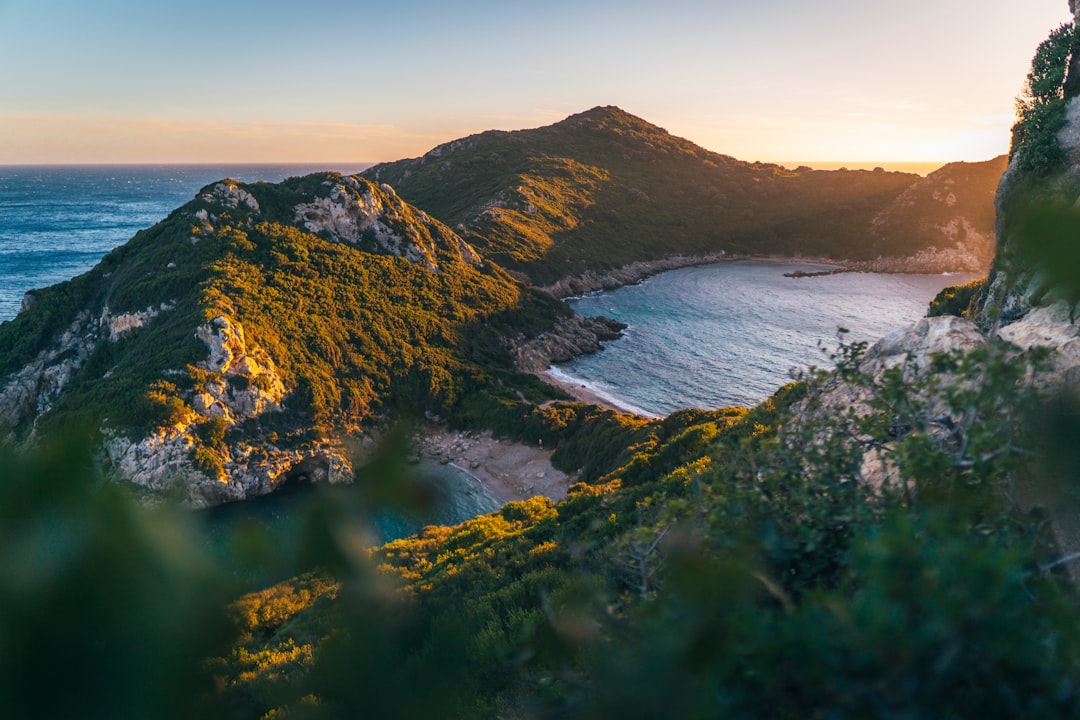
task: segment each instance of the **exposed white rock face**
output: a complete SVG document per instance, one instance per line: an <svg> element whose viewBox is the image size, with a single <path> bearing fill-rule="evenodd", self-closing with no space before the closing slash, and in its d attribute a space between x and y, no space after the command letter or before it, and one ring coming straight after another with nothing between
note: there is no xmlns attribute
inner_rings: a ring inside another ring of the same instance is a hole
<svg viewBox="0 0 1080 720"><path fill-rule="evenodd" d="M133 330L142 328L161 313L175 308L175 303L163 303L157 308L149 307L142 311L111 316L106 306L101 320L101 324L108 327L110 341L115 342L121 337Z"/></svg>
<svg viewBox="0 0 1080 720"><path fill-rule="evenodd" d="M193 467L191 456L193 444L188 428L169 428L136 440L108 432L102 447L106 468L112 474L152 492L174 494L191 507L203 508L267 494L288 480L302 475L305 482L343 483L353 481L352 467L337 449L318 446L289 451L245 445L231 447L232 457L224 465L226 475L224 479L213 478Z"/></svg>
<svg viewBox="0 0 1080 720"><path fill-rule="evenodd" d="M928 366L934 354L977 349L985 344L985 338L976 325L969 320L953 316L940 316L921 319L915 324L896 331L879 340L866 351L859 364L859 371L871 378L879 379L884 372L896 368L905 368L905 374L924 371ZM854 386L835 377L820 400L825 408L842 414L852 407L858 416L869 412L870 393L866 388Z"/></svg>
<svg viewBox="0 0 1080 720"><path fill-rule="evenodd" d="M244 418L252 418L263 413L280 411L285 388L273 360L261 352L261 361L249 353L242 326L221 315L210 323L199 326L195 336L207 345L209 357L198 366L219 376L197 388L192 401L193 410L206 417L220 417L232 423Z"/></svg>
<svg viewBox="0 0 1080 720"><path fill-rule="evenodd" d="M337 242L345 242L370 251L398 256L435 270L438 266L438 241L442 242L446 251L470 264L479 264L480 258L475 250L454 233L422 213L412 214L388 185L376 186L353 175L323 183L330 188L328 195L294 207L295 221L310 232L325 235Z"/></svg>
<svg viewBox="0 0 1080 720"><path fill-rule="evenodd" d="M177 494L192 507L205 507L267 494L288 480L302 475L307 482L352 482L353 470L341 447L331 444L314 444L295 449L281 449L259 437L247 438L228 446L222 459L222 477L211 477L193 464L196 424L210 418L222 418L228 426L268 413L280 411L286 388L272 359L248 341L242 325L224 316L198 327L195 334L207 347L207 358L196 365L211 376L192 392L190 405L195 414L181 425L159 429L142 438L132 438L108 431L102 449L103 460L108 472L151 491Z"/></svg>
<svg viewBox="0 0 1080 720"><path fill-rule="evenodd" d="M160 430L138 440L133 440L106 430L102 450L108 468L112 473L146 489L157 492L171 491L177 488L185 489L211 483L211 478L193 468L191 464L191 452L192 444L190 436L174 429Z"/></svg>
<svg viewBox="0 0 1080 720"><path fill-rule="evenodd" d="M992 247L993 239L979 234L967 222L966 218L958 218L948 225L937 228L945 236L956 236L958 232L969 238L975 238L969 242L962 242L940 249L936 247L926 248L908 257L880 257L874 260L864 261L845 261L843 266L864 272L934 274L944 272L981 272L986 270L988 261L985 251L987 247Z"/></svg>
<svg viewBox="0 0 1080 720"><path fill-rule="evenodd" d="M1039 385L1050 386L1063 385L1080 390L1080 328L1076 323L1075 307L1061 300L1049 306L1039 307L1029 312L1023 318L1000 329L997 334L1002 339L1025 350L1037 347L1051 348L1054 352L1051 357L1051 371L1038 376Z"/></svg>
<svg viewBox="0 0 1080 720"><path fill-rule="evenodd" d="M52 347L42 351L29 363L20 370L8 375L0 389L0 431L9 432L25 422L47 411L90 356L98 341L98 328L87 312L81 312Z"/></svg>
<svg viewBox="0 0 1080 720"><path fill-rule="evenodd" d="M169 303L133 313L112 315L106 305L99 317L92 317L89 311L80 312L74 320L52 344L21 369L10 374L0 382L0 433L10 432L20 425L48 411L70 382L78 373L100 343L115 341L125 334L144 326L156 316L173 308L175 304Z"/></svg>
<svg viewBox="0 0 1080 720"><path fill-rule="evenodd" d="M863 372L875 377L885 370L910 362L921 371L929 364L930 357L935 354L956 351L970 351L985 344L985 339L975 324L969 320L953 316L922 318L913 325L891 333L874 344L866 353L860 366Z"/></svg>
<svg viewBox="0 0 1080 720"><path fill-rule="evenodd" d="M256 213L260 212L260 207L256 199L248 192L234 183L225 181L217 183L210 192L199 196L205 201L229 209L236 209L242 206ZM205 217L200 217L199 220L205 220Z"/></svg>

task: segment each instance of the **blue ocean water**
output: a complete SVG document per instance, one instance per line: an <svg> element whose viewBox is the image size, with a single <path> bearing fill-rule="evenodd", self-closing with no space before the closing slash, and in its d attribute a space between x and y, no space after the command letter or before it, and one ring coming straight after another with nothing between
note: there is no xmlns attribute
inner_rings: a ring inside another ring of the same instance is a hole
<svg viewBox="0 0 1080 720"><path fill-rule="evenodd" d="M320 170L335 170L347 173L359 172L367 166L331 167L312 165L139 165L135 166L0 166L0 321L9 320L17 314L23 293L31 289L48 286L86 272L107 252L131 238L137 232L165 218L172 210L193 198L199 189L214 181L229 177L244 182L275 181Z"/></svg>
<svg viewBox="0 0 1080 720"><path fill-rule="evenodd" d="M652 277L637 285L592 294L569 301L576 311L587 316L606 315L629 324L623 338L607 343L604 351L552 368L555 377L582 384L628 410L660 416L687 407L711 408L755 405L791 379L791 370L811 366L832 367L826 350L836 349L838 328L847 328L846 341L873 341L924 316L930 300L944 287L973 280L971 274L923 275L851 273L801 278L783 277L794 270L814 271L828 266L772 262L740 261L674 270Z"/></svg>

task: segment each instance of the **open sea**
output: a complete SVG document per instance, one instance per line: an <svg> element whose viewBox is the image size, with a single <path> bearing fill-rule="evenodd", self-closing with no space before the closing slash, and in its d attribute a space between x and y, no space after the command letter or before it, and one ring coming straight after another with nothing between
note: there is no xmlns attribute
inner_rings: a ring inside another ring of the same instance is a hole
<svg viewBox="0 0 1080 720"><path fill-rule="evenodd" d="M577 311L586 315L604 314L629 323L624 338L608 343L605 351L553 368L553 374L587 386L621 407L659 416L680 408L756 404L789 380L791 368L831 365L818 343L834 346L838 326L848 328L851 340L874 340L923 316L928 302L942 287L968 281L971 275L938 276L845 274L799 279L782 277L786 271L818 269L813 265L746 261L668 271L636 285L570 300ZM103 255L194 197L203 186L226 177L246 182L275 181L320 170L358 172L366 166L332 167L309 165L0 167L0 322L14 318L26 291L63 281L89 270ZM420 519L385 518L376 530L381 541L409 535L425 523L454 523L495 509L498 505L468 473L437 464L425 464L419 470L446 490L432 517ZM273 496L210 511L206 516L213 534L242 522L287 523L296 517L308 489L293 495Z"/></svg>

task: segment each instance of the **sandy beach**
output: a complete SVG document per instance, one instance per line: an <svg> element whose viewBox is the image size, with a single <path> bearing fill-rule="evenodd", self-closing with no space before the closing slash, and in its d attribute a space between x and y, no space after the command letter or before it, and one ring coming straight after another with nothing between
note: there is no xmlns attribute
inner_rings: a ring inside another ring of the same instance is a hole
<svg viewBox="0 0 1080 720"><path fill-rule="evenodd" d="M588 404L593 404L625 412L625 410L618 407L609 400L603 397L581 384L565 380L546 371L541 373L535 373L536 377L548 384L558 388L570 395L576 400ZM549 401L546 405L559 401Z"/></svg>
<svg viewBox="0 0 1080 720"><path fill-rule="evenodd" d="M553 451L534 446L493 438L490 432L478 433L458 432L435 426L427 426L416 432L417 446L425 457L446 464L452 464L478 478L495 498L502 503L527 499L539 495L558 501L564 498L570 485L576 482L576 476L570 476L554 468L550 461Z"/></svg>
<svg viewBox="0 0 1080 720"><path fill-rule="evenodd" d="M588 404L592 404L615 410L619 412L636 414L643 417L656 418L660 416L629 405L621 405L611 399L594 391L585 385L557 376L549 370L542 373L533 373L537 377L548 384L561 389L570 395L576 400ZM541 406L545 407L559 401L548 401Z"/></svg>

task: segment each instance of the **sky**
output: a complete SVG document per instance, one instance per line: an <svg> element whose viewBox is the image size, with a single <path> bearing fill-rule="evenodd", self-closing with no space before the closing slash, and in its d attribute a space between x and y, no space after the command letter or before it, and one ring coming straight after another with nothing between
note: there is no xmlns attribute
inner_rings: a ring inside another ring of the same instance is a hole
<svg viewBox="0 0 1080 720"><path fill-rule="evenodd" d="M1067 0L908 0L900 4L861 0L663 0L550 0L524 3L511 0L325 0L316 4L270 0L0 0L0 163L371 162L419 156L441 142L493 128L509 130L545 125L598 105L615 105L714 151L750 161L920 162L988 159L1007 151L1014 104L1036 47L1054 27L1069 19Z"/></svg>

